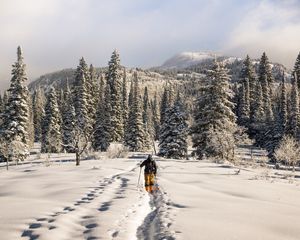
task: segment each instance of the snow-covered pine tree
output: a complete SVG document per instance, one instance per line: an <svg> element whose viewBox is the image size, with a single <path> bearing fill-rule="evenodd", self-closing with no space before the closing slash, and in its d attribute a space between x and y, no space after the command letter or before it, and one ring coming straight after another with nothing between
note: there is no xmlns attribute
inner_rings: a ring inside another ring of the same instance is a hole
<svg viewBox="0 0 300 240"><path fill-rule="evenodd" d="M128 107L132 105L133 101L133 95L134 89L133 91L134 84L134 80L132 79L131 81L129 93L128 100Z"/></svg>
<svg viewBox="0 0 300 240"><path fill-rule="evenodd" d="M92 145L95 150L99 151L106 151L110 145L111 139L112 126L111 125L111 113L112 111L111 106L111 102L110 85L106 84L105 88L105 92L103 94L104 84L104 80L105 79L101 78L100 83L99 102L97 108L96 116L96 120L94 128L94 133L92 141Z"/></svg>
<svg viewBox="0 0 300 240"><path fill-rule="evenodd" d="M252 133L253 135L257 134L258 131L262 129L262 124L264 123L265 119L264 104L263 100L263 96L261 84L260 82L257 82L256 89L256 95L255 93L256 102L253 109L255 109L252 116L251 123L251 128L253 132Z"/></svg>
<svg viewBox="0 0 300 240"><path fill-rule="evenodd" d="M5 107L2 97L1 93L0 96L0 131L1 133L1 128L2 124L4 111Z"/></svg>
<svg viewBox="0 0 300 240"><path fill-rule="evenodd" d="M41 127L42 123L42 120L45 114L44 110L45 106L45 101L46 101L44 92L39 86L38 88L34 90L33 99L33 118L34 128L35 142L37 142L41 141L41 135L42 131Z"/></svg>
<svg viewBox="0 0 300 240"><path fill-rule="evenodd" d="M248 127L250 123L250 91L249 82L247 78L246 78L240 87L240 95L239 106L238 117L238 121L240 125Z"/></svg>
<svg viewBox="0 0 300 240"><path fill-rule="evenodd" d="M128 119L125 131L125 135L124 144L132 151L140 151L144 149L144 138L145 138L143 122L142 113L142 100L140 94L138 79L137 73L135 71L133 80L131 84L132 84L131 90L132 92L130 94L132 103L129 107L129 112Z"/></svg>
<svg viewBox="0 0 300 240"><path fill-rule="evenodd" d="M2 96L0 93L0 115L2 113L4 108L3 103Z"/></svg>
<svg viewBox="0 0 300 240"><path fill-rule="evenodd" d="M33 118L34 118L33 111L33 102L31 94L28 94L27 100L28 104L28 121L27 125L28 139L28 147L31 148L33 147L35 138L35 132Z"/></svg>
<svg viewBox="0 0 300 240"><path fill-rule="evenodd" d="M297 77L295 73L292 80L291 99L291 108L289 124L288 131L294 138L299 140L299 130L300 124L299 105L299 99L298 90Z"/></svg>
<svg viewBox="0 0 300 240"><path fill-rule="evenodd" d="M169 95L167 86L165 86L163 94L161 99L160 110L160 120L161 126L165 121L165 113L169 107L170 104L169 99Z"/></svg>
<svg viewBox="0 0 300 240"><path fill-rule="evenodd" d="M267 76L266 74L261 77L262 92L263 96L263 104L265 116L264 115L266 123L270 124L273 122L274 118L272 106L272 101L270 95L270 89Z"/></svg>
<svg viewBox="0 0 300 240"><path fill-rule="evenodd" d="M9 94L7 89L5 92L4 90L3 98L2 98L4 109L5 109L8 102L8 98L10 98L8 96Z"/></svg>
<svg viewBox="0 0 300 240"><path fill-rule="evenodd" d="M177 98L173 106L167 109L165 117L165 121L161 128L160 141L159 148L160 146L159 155L169 158L174 158L178 159L182 158L187 157L187 139L188 131L187 116L184 110L184 106L178 92Z"/></svg>
<svg viewBox="0 0 300 240"><path fill-rule="evenodd" d="M79 64L76 70L75 77L74 87L73 92L74 100L73 98L76 116L76 125L81 129L84 131L90 132L92 128L90 118L89 120L88 107L88 96L89 98L87 87L87 80L89 76L88 69L88 67L83 57L79 60Z"/></svg>
<svg viewBox="0 0 300 240"><path fill-rule="evenodd" d="M108 69L106 77L108 83L110 87L111 99L111 105L112 109L111 116L111 127L112 125L111 140L114 141L121 141L123 138L124 131L123 122L122 99L122 69L120 63L119 53L115 49L108 64Z"/></svg>
<svg viewBox="0 0 300 240"><path fill-rule="evenodd" d="M168 103L169 107L173 106L173 105L175 101L176 95L175 90L174 92L175 87L173 84L173 87L170 83L169 85L168 92Z"/></svg>
<svg viewBox="0 0 300 240"><path fill-rule="evenodd" d="M17 49L17 61L13 65L11 82L10 87L8 90L9 93L3 116L3 122L0 133L2 140L6 141L8 145L14 142L19 142L22 146L22 152L18 152L18 160L23 160L27 157L28 153L28 146L29 142L28 133L29 111L28 100L28 90L25 84L27 80L25 69L26 65L23 61L22 51L20 45ZM12 160L15 156L9 156Z"/></svg>
<svg viewBox="0 0 300 240"><path fill-rule="evenodd" d="M152 120L154 131L154 140L158 140L159 138L160 125L159 116L158 102L157 97L157 92L155 92L154 98L151 102L152 116Z"/></svg>
<svg viewBox="0 0 300 240"><path fill-rule="evenodd" d="M198 97L195 108L194 124L191 130L192 134L193 145L196 149L195 154L202 158L204 154L208 156L225 158L231 160L234 156L234 146L235 148L233 133L236 131L235 116L232 110L234 105L231 100L233 94L230 83L230 79L228 72L223 63L215 62L212 70L208 71L208 76L205 83L200 89L199 97Z"/></svg>
<svg viewBox="0 0 300 240"><path fill-rule="evenodd" d="M287 97L286 93L285 76L284 71L283 73L281 85L278 88L278 96L276 99L276 104L273 105L276 106L274 113L274 120L275 118L274 124L268 124L268 122L266 128L265 126L265 131L267 131L265 134L265 141L264 145L268 151L270 156L274 157L274 154L276 149L280 144L286 133L287 123Z"/></svg>
<svg viewBox="0 0 300 240"><path fill-rule="evenodd" d="M267 81L268 85L267 85L269 92L269 97L272 98L273 96L273 89L274 79L272 73L272 69L268 58L265 52L262 55L262 56L259 63L259 80L262 85L263 89L263 83L265 80L266 77L267 79ZM264 88L263 91L264 93Z"/></svg>
<svg viewBox="0 0 300 240"><path fill-rule="evenodd" d="M5 114L5 110L7 105L8 99L8 93L9 92L5 91L4 92L2 99L1 113L0 124L0 135L2 131L1 128L3 127L5 127L1 125L4 124Z"/></svg>
<svg viewBox="0 0 300 240"><path fill-rule="evenodd" d="M251 120L252 116L253 112L254 114L254 107L256 103L255 95L256 87L256 76L254 67L249 55L247 55L243 63L243 66L241 72L241 83L245 83L247 78L249 85L249 98L250 104L249 102L250 108L250 114L249 116Z"/></svg>
<svg viewBox="0 0 300 240"><path fill-rule="evenodd" d="M98 87L96 70L95 69L91 63L89 69L89 74L87 80L87 91L88 97L87 101L88 105L88 111L90 123L91 126L93 126L95 121L95 117L97 104L98 99L97 98Z"/></svg>
<svg viewBox="0 0 300 240"><path fill-rule="evenodd" d="M62 113L65 100L65 94L64 89L61 88L61 89L57 91L57 101L59 108L60 112Z"/></svg>
<svg viewBox="0 0 300 240"><path fill-rule="evenodd" d="M293 71L293 73L296 73L298 86L298 89L300 89L300 51L296 59Z"/></svg>
<svg viewBox="0 0 300 240"><path fill-rule="evenodd" d="M75 122L76 118L75 109L73 103L73 99L71 91L69 86L67 82L67 85L66 90L64 94L65 98L62 108L63 111L61 112L62 118L62 141L64 150L69 153L74 153L73 141L74 135Z"/></svg>
<svg viewBox="0 0 300 240"><path fill-rule="evenodd" d="M143 123L146 124L147 124L148 120L148 116L149 102L149 98L147 85L144 89L143 104L143 115L142 113Z"/></svg>
<svg viewBox="0 0 300 240"><path fill-rule="evenodd" d="M283 72L281 87L281 92L280 105L279 122L281 133L281 135L285 135L284 134L286 130L287 120L287 97L286 90L285 77L285 73Z"/></svg>
<svg viewBox="0 0 300 240"><path fill-rule="evenodd" d="M154 133L153 130L152 118L152 114L150 110L150 105L148 91L147 85L144 90L143 103L143 111L142 116L144 128L144 149L150 149Z"/></svg>
<svg viewBox="0 0 300 240"><path fill-rule="evenodd" d="M127 93L127 81L126 72L126 68L124 68L123 73L122 91L122 101L123 117L123 125L124 129L125 129L127 121L128 115L128 103L127 96L128 98Z"/></svg>
<svg viewBox="0 0 300 240"><path fill-rule="evenodd" d="M47 98L47 102L45 108L45 115L42 124L42 131L41 148L41 152L48 153L57 153L61 152L62 148L62 140L60 120L61 119L60 114L59 107L58 107L56 90L52 87L51 88Z"/></svg>

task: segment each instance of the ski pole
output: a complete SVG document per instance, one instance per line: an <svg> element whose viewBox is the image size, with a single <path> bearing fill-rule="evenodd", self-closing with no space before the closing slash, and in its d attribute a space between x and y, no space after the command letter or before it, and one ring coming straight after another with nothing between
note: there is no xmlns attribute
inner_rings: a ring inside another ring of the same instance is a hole
<svg viewBox="0 0 300 240"><path fill-rule="evenodd" d="M140 177L141 173L141 169L142 169L140 166L140 170L139 174L137 188L139 185Z"/></svg>

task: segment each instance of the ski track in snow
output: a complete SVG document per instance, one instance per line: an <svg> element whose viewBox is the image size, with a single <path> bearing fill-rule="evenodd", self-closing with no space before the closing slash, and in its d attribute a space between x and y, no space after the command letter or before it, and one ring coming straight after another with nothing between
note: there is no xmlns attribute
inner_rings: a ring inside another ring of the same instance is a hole
<svg viewBox="0 0 300 240"><path fill-rule="evenodd" d="M151 208L151 212L147 215L142 224L137 230L137 235L138 239L149 240L155 240L159 239L164 240L172 240L176 239L176 233L169 229L174 221L175 213L174 205L168 197L166 192L161 189L154 193L150 195L150 201L149 203Z"/></svg>
<svg viewBox="0 0 300 240"><path fill-rule="evenodd" d="M71 204L61 209L28 221L28 225L21 233L21 239L35 240L36 239L46 240L53 239L85 239L89 240L102 239L167 239L175 239L175 234L170 232L169 228L172 224L174 212L172 214L171 202L168 198L166 192L160 190L153 194L149 194L143 189L139 188L136 201L129 205L125 197L137 191L135 183L136 174L135 170L140 168L136 166L127 171L102 179L83 196ZM121 206L124 205L124 211L110 216L110 211L118 211L115 206ZM111 220L112 216L119 216L119 218Z"/></svg>

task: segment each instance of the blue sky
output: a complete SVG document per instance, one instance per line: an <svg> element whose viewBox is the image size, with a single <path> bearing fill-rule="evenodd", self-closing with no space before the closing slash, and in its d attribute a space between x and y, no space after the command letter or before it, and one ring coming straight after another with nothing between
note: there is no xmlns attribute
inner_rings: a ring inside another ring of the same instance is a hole
<svg viewBox="0 0 300 240"><path fill-rule="evenodd" d="M265 50L271 60L283 63L291 68L300 49L300 0L294 0L178 0L25 0L0 0L0 27L1 31L0 46L0 85L8 81L10 77L11 64L15 61L16 46L21 45L23 49L29 77L32 79L44 73L69 67L76 67L81 56L85 57L88 62L98 66L106 66L111 53L115 48L119 50L122 64L126 66L150 67L162 64L166 59L177 53L184 51L196 51L209 50L242 57L248 53L255 59Z"/></svg>

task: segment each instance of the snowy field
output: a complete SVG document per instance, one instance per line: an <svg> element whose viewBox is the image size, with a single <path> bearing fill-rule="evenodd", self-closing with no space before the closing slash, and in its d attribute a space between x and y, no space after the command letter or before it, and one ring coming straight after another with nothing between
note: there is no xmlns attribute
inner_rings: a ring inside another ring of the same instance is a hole
<svg viewBox="0 0 300 240"><path fill-rule="evenodd" d="M72 159L73 155L62 155L57 156L52 155L49 163L44 160L36 160L31 163L17 166L11 166L8 172L4 167L0 167L0 239L41 239L46 240L75 239L176 239L231 240L235 239L252 240L279 240L300 239L300 187L297 179L292 181L281 179L284 172L276 170L267 170L263 168L242 168L240 175L235 174L237 169L224 164L217 164L206 161L184 160L158 160L158 182L160 190L152 196L146 193L142 187L143 180L141 176L140 186L137 186L139 171L138 164L144 159L142 155L136 155L130 158L122 159L110 159L103 157L97 160L90 160L82 161L81 166L76 167L74 162L66 161Z"/></svg>

